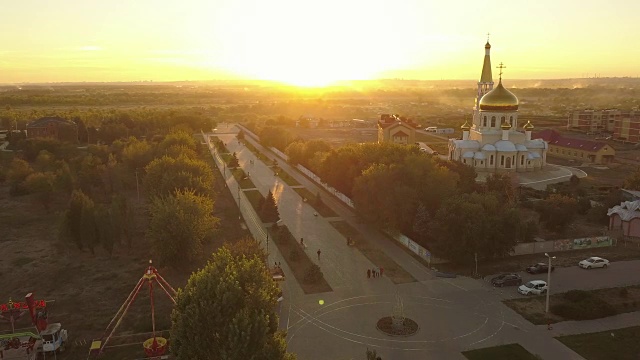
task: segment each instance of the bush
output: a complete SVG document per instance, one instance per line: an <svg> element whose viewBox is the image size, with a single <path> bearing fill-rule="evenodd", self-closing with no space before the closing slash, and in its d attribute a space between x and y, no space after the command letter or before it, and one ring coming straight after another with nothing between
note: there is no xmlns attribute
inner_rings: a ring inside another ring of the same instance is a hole
<svg viewBox="0 0 640 360"><path fill-rule="evenodd" d="M564 294L564 298L569 301L576 302L582 301L590 298L593 296L590 292L582 290L572 290Z"/></svg>
<svg viewBox="0 0 640 360"><path fill-rule="evenodd" d="M317 264L311 264L313 265L309 266L305 272L304 279L305 282L311 284L317 283L319 281L323 278L323 274L320 268Z"/></svg>
<svg viewBox="0 0 640 360"><path fill-rule="evenodd" d="M599 298L594 296L590 296L582 300L564 303L551 306L551 312L566 319L573 320L588 320L611 316L616 314L615 308L611 305Z"/></svg>

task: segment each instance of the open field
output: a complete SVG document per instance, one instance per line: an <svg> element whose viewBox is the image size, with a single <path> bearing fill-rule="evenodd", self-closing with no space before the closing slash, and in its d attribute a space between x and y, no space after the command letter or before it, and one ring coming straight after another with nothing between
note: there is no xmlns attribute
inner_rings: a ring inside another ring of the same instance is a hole
<svg viewBox="0 0 640 360"><path fill-rule="evenodd" d="M623 313L640 311L640 286L630 286L628 287L609 288L586 291L571 291L567 293L554 294L550 295L550 316L545 315L545 296L530 298L513 299L504 301L505 304L520 314L532 323L540 325L548 322L553 323L570 320L588 320L601 318Z"/></svg>
<svg viewBox="0 0 640 360"><path fill-rule="evenodd" d="M396 284L415 282L415 278L381 250L370 245L368 241L361 236L360 233L345 221L331 221L330 224L346 238L351 238L354 242L354 246L368 259L377 266L384 269L384 276L389 278Z"/></svg>
<svg viewBox="0 0 640 360"><path fill-rule="evenodd" d="M91 339L99 338L111 319L145 271L149 259L153 258L149 242L145 237L147 218L144 204L137 204L135 191L125 193L134 208L136 228L130 249L124 244L115 247L112 257L97 247L95 255L79 250L72 244L59 242L57 238L59 220L68 200L66 195L58 194L48 213L29 196L9 197L7 186L0 186L0 221L2 225L0 241L3 251L0 260L0 274L3 280L0 289L0 302L22 299L28 292L33 292L38 299L55 300L49 308L49 319L53 322L60 322L69 332L69 346L65 352L58 355L58 359L85 359ZM216 233L205 245L205 254L211 253L225 242L233 242L249 234L240 228L236 203L218 178L215 184L216 197L214 215L221 219ZM123 335L151 331L150 307L148 293L141 293L114 335ZM184 269L174 269L155 264L161 273L175 289L184 286L190 274L206 263L206 254L202 261ZM171 303L161 292L155 292L157 329L169 329ZM111 353L109 359L121 360L143 357L141 346L137 345ZM17 327L22 328L31 326L26 316L19 320ZM1 324L0 330L8 330L6 324ZM79 340L88 342L82 345L75 345Z"/></svg>
<svg viewBox="0 0 640 360"><path fill-rule="evenodd" d="M499 359L518 360L535 360L540 359L535 356L518 344L507 344L509 345L504 345L468 351L462 353L468 360L495 360Z"/></svg>
<svg viewBox="0 0 640 360"><path fill-rule="evenodd" d="M563 336L555 338L588 360L609 360L613 359L620 360L637 360L640 356L640 326L632 327L593 333Z"/></svg>

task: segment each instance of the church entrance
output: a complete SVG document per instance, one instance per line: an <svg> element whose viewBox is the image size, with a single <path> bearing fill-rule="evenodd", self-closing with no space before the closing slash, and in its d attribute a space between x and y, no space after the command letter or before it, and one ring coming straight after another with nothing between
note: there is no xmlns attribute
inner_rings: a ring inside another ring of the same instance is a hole
<svg viewBox="0 0 640 360"><path fill-rule="evenodd" d="M511 157L507 157L506 160L505 164L505 168L511 168Z"/></svg>

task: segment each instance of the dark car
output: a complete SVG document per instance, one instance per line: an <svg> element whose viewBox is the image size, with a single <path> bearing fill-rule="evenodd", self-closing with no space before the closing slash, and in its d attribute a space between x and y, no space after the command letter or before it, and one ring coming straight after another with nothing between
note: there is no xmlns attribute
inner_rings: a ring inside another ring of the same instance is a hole
<svg viewBox="0 0 640 360"><path fill-rule="evenodd" d="M491 284L496 287L510 286L515 285L521 285L522 283L522 279L518 274L510 273L508 274L502 274L498 276L491 279Z"/></svg>
<svg viewBox="0 0 640 360"><path fill-rule="evenodd" d="M527 267L526 270L527 272L532 274L545 273L548 271L548 264L544 263L537 263L537 264ZM552 273L554 271L554 267L552 265L551 269Z"/></svg>

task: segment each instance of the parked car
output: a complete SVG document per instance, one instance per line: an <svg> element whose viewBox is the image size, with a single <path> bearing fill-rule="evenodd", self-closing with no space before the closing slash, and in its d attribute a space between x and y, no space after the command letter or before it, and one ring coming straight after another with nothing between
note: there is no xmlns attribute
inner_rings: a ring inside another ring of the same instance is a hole
<svg viewBox="0 0 640 360"><path fill-rule="evenodd" d="M426 127L425 130L427 132L435 132L437 131L437 127Z"/></svg>
<svg viewBox="0 0 640 360"><path fill-rule="evenodd" d="M538 263L530 266L525 269L527 272L532 274L545 273L548 271L548 264L544 263ZM554 267L552 264L551 270L552 272L554 271Z"/></svg>
<svg viewBox="0 0 640 360"><path fill-rule="evenodd" d="M579 267L586 269L599 268L607 268L609 264L609 261L605 259L598 257L590 257L590 258L583 260L579 262Z"/></svg>
<svg viewBox="0 0 640 360"><path fill-rule="evenodd" d="M518 287L518 292L523 295L541 295L546 293L547 289L547 282L540 280L532 280L523 285Z"/></svg>
<svg viewBox="0 0 640 360"><path fill-rule="evenodd" d="M518 285L518 286L522 284L522 278L517 274L513 273L509 273L507 274L502 274L491 279L491 284L496 287L510 286L514 285Z"/></svg>

